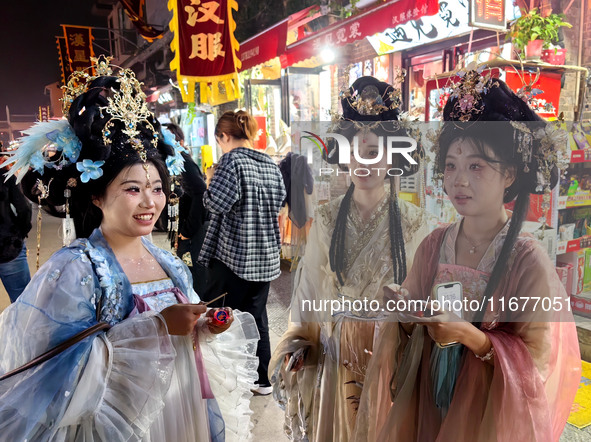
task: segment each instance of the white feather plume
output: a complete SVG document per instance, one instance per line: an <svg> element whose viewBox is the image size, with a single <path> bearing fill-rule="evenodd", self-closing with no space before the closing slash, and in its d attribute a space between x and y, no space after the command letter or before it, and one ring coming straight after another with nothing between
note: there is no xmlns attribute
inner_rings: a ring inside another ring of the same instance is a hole
<svg viewBox="0 0 591 442"><path fill-rule="evenodd" d="M20 182L31 166L31 158L37 152L43 153L43 147L53 142L45 136L51 132L56 130L61 132L69 126L68 120L64 119L52 120L45 122L38 122L30 128L23 132L25 135L18 140L18 148L9 160L3 164L7 165L13 165L5 175L6 180L12 176L17 176L17 183Z"/></svg>

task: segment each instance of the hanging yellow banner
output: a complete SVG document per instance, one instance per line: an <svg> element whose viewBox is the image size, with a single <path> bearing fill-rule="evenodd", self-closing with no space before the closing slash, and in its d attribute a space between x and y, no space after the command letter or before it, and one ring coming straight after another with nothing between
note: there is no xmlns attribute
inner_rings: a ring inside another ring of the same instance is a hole
<svg viewBox="0 0 591 442"><path fill-rule="evenodd" d="M199 94L200 102L215 105L241 98L237 72L241 65L237 55L239 45L234 36L236 25L231 12L239 10L237 0L169 0L168 8L174 13L169 27L174 34L171 47L175 55L170 64L171 71L176 71L179 85L184 102L195 102L195 85L199 84Z"/></svg>

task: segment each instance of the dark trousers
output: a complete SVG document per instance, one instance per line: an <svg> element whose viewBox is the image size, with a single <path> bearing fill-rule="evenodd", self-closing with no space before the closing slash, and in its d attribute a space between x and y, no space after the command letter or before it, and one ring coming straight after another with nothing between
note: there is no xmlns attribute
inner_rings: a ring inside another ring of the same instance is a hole
<svg viewBox="0 0 591 442"><path fill-rule="evenodd" d="M0 278L10 298L11 302L15 302L27 285L31 279L30 275L29 266L27 260L27 255L26 245L23 241L23 246L21 251L17 257L10 261L4 263L0 263Z"/></svg>
<svg viewBox="0 0 591 442"><path fill-rule="evenodd" d="M259 377L258 384L262 386L270 385L267 373L271 355L267 312L266 305L270 286L270 282L247 281L239 277L223 263L213 258L210 262L208 287L201 298L206 302L226 292L227 296L209 305L213 307L226 306L252 314L254 318L260 335L260 339L257 348L257 356L259 360L258 373Z"/></svg>

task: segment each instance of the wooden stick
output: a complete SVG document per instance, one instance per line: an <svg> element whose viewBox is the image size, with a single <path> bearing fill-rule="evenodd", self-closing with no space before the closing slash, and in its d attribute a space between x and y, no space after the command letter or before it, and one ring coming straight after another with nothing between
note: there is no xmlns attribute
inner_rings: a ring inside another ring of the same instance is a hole
<svg viewBox="0 0 591 442"><path fill-rule="evenodd" d="M212 300L209 301L204 304L206 306L216 301L221 298L225 297L227 294L227 292L226 292L221 295L220 295Z"/></svg>

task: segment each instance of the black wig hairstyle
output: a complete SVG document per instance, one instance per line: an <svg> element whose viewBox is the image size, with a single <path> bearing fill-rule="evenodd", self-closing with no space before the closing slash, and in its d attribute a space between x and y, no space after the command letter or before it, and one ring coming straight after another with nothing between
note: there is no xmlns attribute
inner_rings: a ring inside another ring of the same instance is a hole
<svg viewBox="0 0 591 442"><path fill-rule="evenodd" d="M25 196L37 203L38 192L36 183L39 178L45 185L49 184L49 196L42 201L43 208L53 216L65 217L64 206L66 202L63 190L70 189L71 197L69 202L71 215L74 221L77 237L88 237L102 222L102 211L93 204L92 200L104 196L106 189L122 170L142 162L138 153L131 145L128 136L122 132L125 127L122 121L112 120L113 125L110 129L110 144L104 144L102 130L110 119L110 114L99 109L108 105L107 97L120 90L120 82L118 77L110 76L99 76L90 83L86 92L74 99L69 109L68 120L74 132L82 144L78 162L88 159L95 161L106 161L102 167L103 175L99 178L82 183L75 163L67 165L61 169L45 168L42 175L32 170L24 176L22 185ZM152 144L154 137L152 130L143 123L138 123L137 128L140 132L135 138L139 139L143 145L147 156L147 161L153 164L159 173L166 196L170 193L168 170L165 163L167 156L174 155L174 148L165 143L160 132L160 125L156 119L150 116L148 120L157 132L157 147Z"/></svg>
<svg viewBox="0 0 591 442"><path fill-rule="evenodd" d="M365 128L379 136L408 135L404 129L398 128L394 130L399 114L398 109L392 106L393 102L389 94L395 90L392 86L373 77L365 76L357 79L351 86L349 90L351 96L358 94L364 100L382 103L388 109L376 114L368 114L351 105L350 97L342 97L343 118L338 122L337 131L350 140L357 133ZM397 199L394 181L394 177L390 177L389 220L390 248L395 282L399 284L403 282L407 274L405 249L402 231L400 208ZM353 182L348 189L340 205L331 240L329 255L331 268L336 274L340 285L344 284L343 274L346 270L344 262L346 229L347 219L350 209L353 192L355 188ZM338 155L335 154L336 144L329 139L327 161L334 164L338 161ZM410 175L416 172L419 166L405 165L406 175ZM419 146L413 155L418 164L421 156L422 149Z"/></svg>
<svg viewBox="0 0 591 442"><path fill-rule="evenodd" d="M529 129L543 128L546 123L519 97L501 80L494 78L489 81L486 93L481 94L468 113L468 119L460 122L458 116L459 99L450 97L443 110L444 124L439 137L439 150L435 166L436 172L443 173L445 169L445 162L448 150L454 141L468 138L487 162L498 165L501 171L514 168L515 180L511 186L507 188L504 197L504 203L516 200L507 235L484 293L484 302L480 305L485 306L497 287L506 268L510 255L528 212L531 193L540 193L537 178L538 167L535 159L526 164L517 149L516 136L518 130L511 125L511 121L526 122ZM474 318L475 325L479 328L484 315L484 308ZM558 170L553 167L550 187L554 186L558 179ZM534 139L532 146L534 159L539 148L539 143ZM490 149L493 151L495 158L491 158Z"/></svg>

